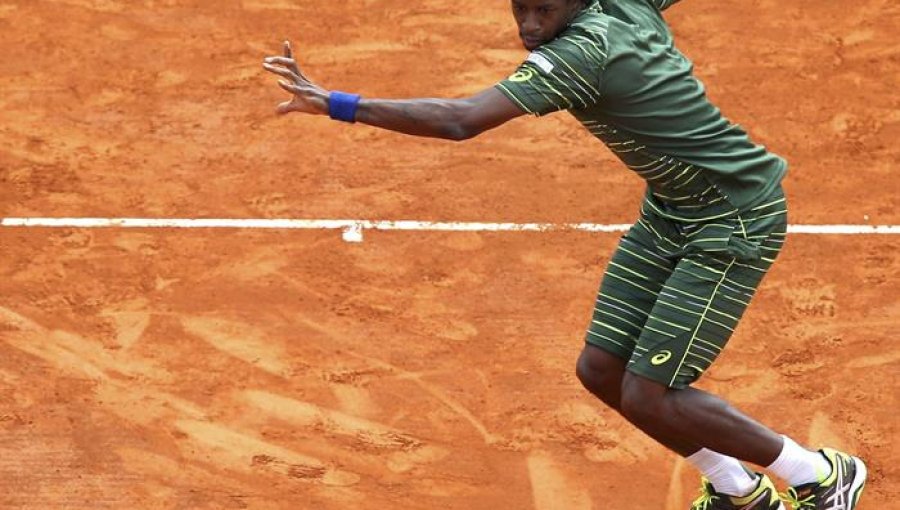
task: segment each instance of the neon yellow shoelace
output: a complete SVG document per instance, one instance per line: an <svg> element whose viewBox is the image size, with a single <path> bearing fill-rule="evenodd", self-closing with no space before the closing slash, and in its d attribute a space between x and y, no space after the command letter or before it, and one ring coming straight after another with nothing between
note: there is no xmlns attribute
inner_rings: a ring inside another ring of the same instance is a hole
<svg viewBox="0 0 900 510"><path fill-rule="evenodd" d="M692 510L706 510L710 508L714 501L718 499L718 497L709 492L706 485L705 485L700 488L701 494L693 503L692 506Z"/></svg>
<svg viewBox="0 0 900 510"><path fill-rule="evenodd" d="M814 494L810 494L801 500L799 496L793 488L789 488L787 492L779 495L791 505L794 510L801 510L805 508L814 509L816 508Z"/></svg>

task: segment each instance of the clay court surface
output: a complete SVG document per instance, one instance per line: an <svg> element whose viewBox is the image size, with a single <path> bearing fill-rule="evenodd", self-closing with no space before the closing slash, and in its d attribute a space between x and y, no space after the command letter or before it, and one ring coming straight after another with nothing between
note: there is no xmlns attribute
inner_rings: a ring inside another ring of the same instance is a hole
<svg viewBox="0 0 900 510"><path fill-rule="evenodd" d="M488 509L585 510L686 509L698 486L696 473L590 398L573 375L599 279L620 234L564 232L528 233L366 232L364 244L344 243L338 231L0 228L0 509ZM327 87L386 97L459 96L479 91L509 74L523 58L505 1L143 0L0 0L0 217L264 218L627 223L634 220L643 185L564 113L540 120L524 118L463 144L416 139L317 118L275 118L273 108L284 97L260 63L290 37L307 74ZM794 224L900 224L900 40L900 6L894 0L685 1L668 12L681 45L725 113L793 164L786 186ZM725 353L701 383L772 426L811 444L841 447L865 457L872 474L860 510L900 509L898 419L900 236L793 235Z"/></svg>

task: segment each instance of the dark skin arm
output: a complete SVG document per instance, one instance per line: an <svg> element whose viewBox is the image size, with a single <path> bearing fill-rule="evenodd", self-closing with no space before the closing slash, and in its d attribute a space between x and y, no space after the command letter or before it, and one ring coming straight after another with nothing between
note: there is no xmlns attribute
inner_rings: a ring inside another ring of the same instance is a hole
<svg viewBox="0 0 900 510"><path fill-rule="evenodd" d="M357 122L409 135L456 140L466 140L526 113L493 87L467 98L457 99L416 99L398 100L364 99L360 102L356 118ZM328 115L328 91L309 80L301 71L294 58L290 43L284 42L284 56L266 58L263 65L266 70L281 77L279 84L281 88L292 94L291 100L279 104L276 111L282 115L295 112L317 115Z"/></svg>

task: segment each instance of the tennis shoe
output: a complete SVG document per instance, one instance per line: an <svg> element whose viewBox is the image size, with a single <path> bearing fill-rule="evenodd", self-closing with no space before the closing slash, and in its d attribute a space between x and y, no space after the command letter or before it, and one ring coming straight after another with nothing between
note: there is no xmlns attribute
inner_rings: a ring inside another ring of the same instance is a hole
<svg viewBox="0 0 900 510"><path fill-rule="evenodd" d="M759 479L758 486L748 496L738 497L717 493L711 483L706 478L702 478L701 495L692 504L691 510L786 510L771 479L765 475L758 475Z"/></svg>
<svg viewBox="0 0 900 510"><path fill-rule="evenodd" d="M832 471L824 480L792 487L783 496L791 505L794 510L852 510L856 508L867 478L866 466L861 459L826 447L819 452L831 463Z"/></svg>

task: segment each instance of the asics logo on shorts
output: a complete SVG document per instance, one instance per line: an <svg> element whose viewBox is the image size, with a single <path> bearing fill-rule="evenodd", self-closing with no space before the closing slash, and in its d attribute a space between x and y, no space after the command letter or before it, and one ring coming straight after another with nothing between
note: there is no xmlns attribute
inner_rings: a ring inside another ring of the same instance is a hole
<svg viewBox="0 0 900 510"><path fill-rule="evenodd" d="M651 358L651 364L655 366L659 366L664 364L670 360L673 355L671 351L662 351Z"/></svg>

